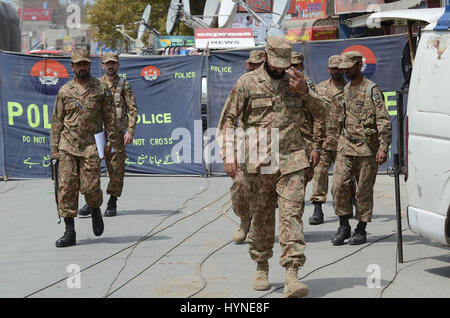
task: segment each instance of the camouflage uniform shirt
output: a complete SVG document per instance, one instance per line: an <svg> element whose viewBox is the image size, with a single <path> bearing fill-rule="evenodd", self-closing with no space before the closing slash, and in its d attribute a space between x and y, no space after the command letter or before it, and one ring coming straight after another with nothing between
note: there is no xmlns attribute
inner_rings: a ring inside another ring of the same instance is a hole
<svg viewBox="0 0 450 318"><path fill-rule="evenodd" d="M342 132L339 140L338 151L343 151L343 155L354 156L371 156L376 154L379 149L387 153L392 139L392 124L384 102L384 95L378 86L364 76L362 83L357 87L352 87L350 82L344 88L344 106L345 110Z"/></svg>
<svg viewBox="0 0 450 318"><path fill-rule="evenodd" d="M314 119L312 113L308 110L303 113L305 118L301 128L302 133L306 147L308 156L313 149L318 149L322 148L323 141L325 134L324 121L322 120ZM313 82L309 77L305 75L308 87L316 93L320 93ZM326 111L325 107L323 111Z"/></svg>
<svg viewBox="0 0 450 318"><path fill-rule="evenodd" d="M245 130L253 128L267 128L267 149L270 154L271 136L271 128L277 128L279 132L279 169L282 174L288 174L309 167L309 161L305 153L305 145L301 132L301 127L304 120L304 110L309 110L315 117L323 120L324 114L322 100L317 93L310 89L308 94L302 96L291 91L287 76L280 80L278 87L274 87L272 78L267 73L263 67L243 75L234 86L225 103L218 126L218 131L224 138L228 129L236 129L236 121L242 114L242 123ZM246 160L242 167L244 172L251 173L259 173L262 165L260 158L254 163L249 162L249 145L246 141ZM235 139L227 139L222 148L222 153L225 158L227 149ZM320 136L316 137L319 144Z"/></svg>
<svg viewBox="0 0 450 318"><path fill-rule="evenodd" d="M326 110L325 123L324 128L326 137L322 147L324 150L333 151L337 151L337 148L339 140L340 131L339 127L339 123L336 121L336 117L342 119L344 111L343 106L343 98L344 100L343 90L344 86L338 87L332 84L331 79L329 79L319 83L317 86L317 90L318 90L320 94L326 96L330 102L329 106ZM342 125L341 121L340 125Z"/></svg>
<svg viewBox="0 0 450 318"><path fill-rule="evenodd" d="M134 136L135 128L137 123L138 113L137 105L134 93L128 81L124 79L123 87L120 96L120 103L119 105L122 109L120 116L121 120L118 117L119 125L119 130L123 131L123 130L127 129L127 132ZM106 78L106 74L99 80L103 82L109 87L114 97L120 77L117 74L113 82L109 82Z"/></svg>
<svg viewBox="0 0 450 318"><path fill-rule="evenodd" d="M91 77L87 85L86 91L82 92L80 87L73 80L64 85L58 92L56 99L52 117L52 123L50 137L50 145L52 153L57 153L61 150L76 156L91 156L97 151L94 134L103 130L103 125L106 125L106 137L113 147L117 147L120 142L117 132L117 120L113 109L114 105L111 92L107 87L101 84L99 80Z"/></svg>

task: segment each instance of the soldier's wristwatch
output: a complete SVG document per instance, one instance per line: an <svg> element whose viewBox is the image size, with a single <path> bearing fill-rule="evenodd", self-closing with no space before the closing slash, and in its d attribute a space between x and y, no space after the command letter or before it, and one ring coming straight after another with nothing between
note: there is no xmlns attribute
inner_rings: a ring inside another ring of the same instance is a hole
<svg viewBox="0 0 450 318"><path fill-rule="evenodd" d="M320 155L322 151L322 149L316 148L312 150L316 152Z"/></svg>

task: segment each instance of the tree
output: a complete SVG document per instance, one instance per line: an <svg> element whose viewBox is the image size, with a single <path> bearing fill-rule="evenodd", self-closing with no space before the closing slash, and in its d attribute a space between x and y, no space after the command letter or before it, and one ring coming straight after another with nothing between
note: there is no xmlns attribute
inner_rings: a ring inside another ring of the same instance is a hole
<svg viewBox="0 0 450 318"><path fill-rule="evenodd" d="M125 29L131 37L136 38L139 25L134 23L140 21L146 6L150 3L151 7L150 25L164 35L166 34L166 21L170 0L97 0L95 4L88 6L87 17L87 22L93 26L94 40L103 42L108 46L115 48L122 47L129 48L129 44L115 28L116 25L124 25ZM191 2L191 14L202 14L205 0L196 0ZM176 31L176 35L192 35L194 31L180 23Z"/></svg>

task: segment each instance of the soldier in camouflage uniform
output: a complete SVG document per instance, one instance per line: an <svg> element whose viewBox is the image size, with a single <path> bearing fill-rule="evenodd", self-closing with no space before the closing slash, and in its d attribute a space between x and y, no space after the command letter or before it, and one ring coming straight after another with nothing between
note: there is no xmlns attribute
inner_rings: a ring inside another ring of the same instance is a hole
<svg viewBox="0 0 450 318"><path fill-rule="evenodd" d="M102 67L106 74L99 80L110 89L114 97L115 111L118 122L119 137L121 141L118 151L114 151L111 157L106 159L106 164L109 177L109 181L106 192L110 195L104 215L108 217L116 216L117 212L117 198L121 196L123 187L125 168L126 153L125 146L132 142L136 125L138 113L135 96L129 82L123 78L118 76L117 72L120 66L118 54L114 53L106 53L102 58ZM84 216L89 215L91 211L90 207L86 204L83 208L78 211L78 214ZM123 132L127 130L125 134Z"/></svg>
<svg viewBox="0 0 450 318"><path fill-rule="evenodd" d="M324 126L324 122L320 120L314 118L311 112L306 111L304 115L304 120L301 129L302 135L305 143L307 158L313 150L321 154L321 147L323 140L324 136L323 130ZM319 93L314 83L308 76L304 74L305 67L304 62L305 58L303 53L297 52L292 52L291 57L291 66L298 70L300 72L302 72L306 80L308 87L315 92ZM307 184L313 179L314 170L311 166L310 168L306 169L305 178L305 189ZM322 132L320 143L314 140L314 131L316 130Z"/></svg>
<svg viewBox="0 0 450 318"><path fill-rule="evenodd" d="M94 134L100 132L106 127L107 144L105 148L105 156L110 156L112 147L118 149L120 141L117 134L117 122L115 114L112 94L108 88L90 75L90 56L86 50L74 51L71 58L71 66L75 74L75 78L60 88L56 98L55 105L52 116L51 131L50 137L52 158L59 158L59 179L58 202L59 213L64 219L66 227L65 233L56 243L56 247L65 247L77 244L74 223L74 219L77 215L78 200L79 190L85 197L86 201L92 208L92 222L94 234L99 237L103 232L104 226L100 209L103 199L100 184L100 159L95 140Z"/></svg>
<svg viewBox="0 0 450 318"><path fill-rule="evenodd" d="M253 71L260 67L263 63L265 59L265 55L264 51L260 50L254 50L250 52L250 56L249 59L246 60L246 68L248 72Z"/></svg>
<svg viewBox="0 0 450 318"><path fill-rule="evenodd" d="M323 150L318 166L314 168L314 172L312 184L312 193L309 201L314 205L314 213L309 219L309 224L314 225L322 224L324 221L324 217L322 209L322 204L326 201L328 190L328 174L331 164L335 162L337 153L337 146L339 137L339 133L337 129L333 130L331 128L337 126L332 122L334 118L330 116L330 111L333 106L335 114L343 114L343 89L346 83L343 70L339 68L342 58L338 55L329 56L328 67L331 78L322 82L317 85L317 89L321 95L325 95L330 101L330 106L326 111L326 116L324 128L326 137L322 146Z"/></svg>
<svg viewBox="0 0 450 318"><path fill-rule="evenodd" d="M303 232L302 216L304 207L304 187L305 169L310 166L309 159L316 165L319 160L319 154L313 151L311 157L307 158L300 128L306 108L320 118L324 117L322 101L316 93L309 89L302 74L292 69L286 71L290 66L292 44L283 37L268 37L266 47L266 63L255 71L243 75L234 86L223 108L218 127L218 140L221 144L225 170L230 177L234 178L239 168L244 172L244 177L248 190L247 197L252 218L248 239L250 256L258 264L253 283L254 290L266 290L270 288L268 278L268 259L272 256L275 237L275 215L277 200L279 207L279 238L282 251L280 265L286 268L285 297L302 297L308 293L308 287L298 280L298 268L304 264L306 258L304 254L305 242ZM245 160L235 155L235 131L240 115L246 134L256 134L256 138L245 138ZM262 147L266 147L265 155L260 153ZM279 141L279 153L275 150ZM257 158L252 157L259 152ZM264 141L264 131L267 137Z"/></svg>
<svg viewBox="0 0 450 318"><path fill-rule="evenodd" d="M343 53L340 68L344 69L345 74L350 81L344 88L344 112L343 117L336 115L334 122L338 123L342 128L337 150L338 152L335 164L332 184L333 206L336 214L340 220L340 225L337 232L332 240L332 245L343 245L345 240L350 237L349 244L355 245L362 244L367 241L365 228L367 223L371 221L373 206L373 190L379 165L383 164L387 159L387 153L392 137L392 124L384 102L383 94L379 87L361 73L362 65L362 53L355 51ZM356 210L355 219L359 221L354 233L350 239L351 231L349 219L352 212L352 207L349 201L350 193L349 183L354 176L357 183L355 202Z"/></svg>
<svg viewBox="0 0 450 318"><path fill-rule="evenodd" d="M244 173L239 169L233 181L232 187L230 189L232 205L234 213L240 218L240 225L234 234L232 240L237 243L244 243L250 228L251 218L248 201L245 195L247 191L244 180ZM261 66L265 60L265 52L261 50L254 50L250 52L250 57L246 61L246 68L248 72L253 71ZM242 121L240 121L240 127L243 127Z"/></svg>

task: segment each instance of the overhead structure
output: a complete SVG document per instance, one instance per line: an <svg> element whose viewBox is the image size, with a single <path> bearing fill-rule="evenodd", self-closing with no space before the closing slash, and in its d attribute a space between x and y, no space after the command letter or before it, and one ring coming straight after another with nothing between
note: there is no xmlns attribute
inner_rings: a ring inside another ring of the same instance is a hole
<svg viewBox="0 0 450 318"><path fill-rule="evenodd" d="M179 8L180 0L171 0L168 11L166 22L166 32L171 35L175 29L176 25L180 19L179 14Z"/></svg>
<svg viewBox="0 0 450 318"><path fill-rule="evenodd" d="M211 27L214 22L215 19L219 12L220 7L221 5L220 0L206 0L206 1L203 13L203 22L209 27Z"/></svg>
<svg viewBox="0 0 450 318"><path fill-rule="evenodd" d="M238 3L235 2L235 0L222 0L221 5L219 10L218 23L218 27L220 28L224 28L231 27L238 8Z"/></svg>
<svg viewBox="0 0 450 318"><path fill-rule="evenodd" d="M169 7L168 14L166 22L166 30L168 34L172 35L175 28L179 21L183 21L186 26L193 29L202 28L208 28L209 26L201 19L197 17L190 15L190 6L189 1L185 0L182 1L178 0L171 0ZM184 9L186 4L188 9Z"/></svg>
<svg viewBox="0 0 450 318"><path fill-rule="evenodd" d="M190 1L188 0L182 0L183 8L184 13L189 16L191 15L190 6Z"/></svg>
<svg viewBox="0 0 450 318"><path fill-rule="evenodd" d="M283 22L286 15L289 9L290 5L290 0L273 0L272 19L272 23L275 24L279 24Z"/></svg>
<svg viewBox="0 0 450 318"><path fill-rule="evenodd" d="M141 49L145 47L145 44L139 39L135 39L130 36L124 28L124 25L116 25L115 27L116 31L117 31L120 33L128 40L133 44L134 44L137 49Z"/></svg>
<svg viewBox="0 0 450 318"><path fill-rule="evenodd" d="M151 10L151 6L149 5L147 5L145 9L139 26L137 39L142 40L143 35L146 29L149 24Z"/></svg>
<svg viewBox="0 0 450 318"><path fill-rule="evenodd" d="M254 18L267 27L267 35L270 36L284 36L286 33L286 29L283 24L283 20L281 19L277 22L279 23L274 23L270 24L267 22L256 13L247 3L242 0L230 0L233 1L236 5L237 7L238 3L241 6L253 16ZM288 5L287 3L286 6Z"/></svg>

